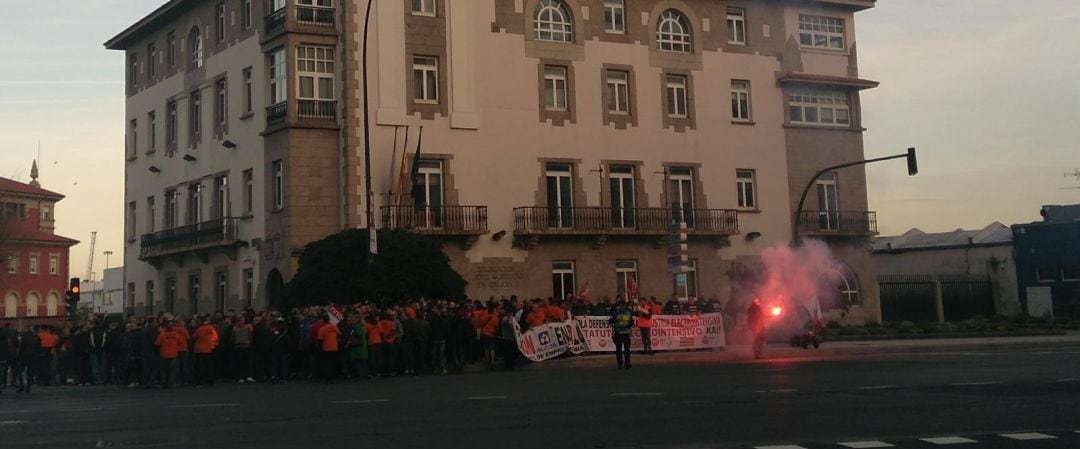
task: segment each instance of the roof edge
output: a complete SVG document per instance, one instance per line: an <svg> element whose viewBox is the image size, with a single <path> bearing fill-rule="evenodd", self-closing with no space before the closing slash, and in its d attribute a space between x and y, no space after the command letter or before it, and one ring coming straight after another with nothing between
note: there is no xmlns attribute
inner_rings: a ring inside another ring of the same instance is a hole
<svg viewBox="0 0 1080 449"><path fill-rule="evenodd" d="M186 3L192 2L194 0L170 0L162 5L103 44L107 50L125 50L128 42L147 26L155 22L168 14L173 12L179 7Z"/></svg>

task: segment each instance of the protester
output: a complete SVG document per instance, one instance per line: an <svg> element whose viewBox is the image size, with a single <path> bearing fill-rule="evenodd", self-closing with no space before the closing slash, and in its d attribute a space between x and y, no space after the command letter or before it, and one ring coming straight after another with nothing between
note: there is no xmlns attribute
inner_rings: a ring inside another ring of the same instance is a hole
<svg viewBox="0 0 1080 449"><path fill-rule="evenodd" d="M215 380L214 363L214 351L219 342L219 336L217 330L211 323L209 317L203 319L201 324L192 336L193 342L193 349L195 354L194 385L202 385L213 386Z"/></svg>
<svg viewBox="0 0 1080 449"><path fill-rule="evenodd" d="M630 335L634 324L634 318L625 301L619 300L616 304L615 308L610 320L612 327L612 336L616 349L616 353L619 369L631 369Z"/></svg>
<svg viewBox="0 0 1080 449"><path fill-rule="evenodd" d="M320 368L322 378L325 383L331 383L335 377L337 357L337 353L339 349L339 339L341 336L340 330L337 326L326 323L319 328L316 338L320 350L319 354ZM327 322L327 319L322 320Z"/></svg>
<svg viewBox="0 0 1080 449"><path fill-rule="evenodd" d="M347 321L348 325L347 328L348 332L344 339L346 343L348 366L348 373L351 378L357 381L364 380L367 376L368 359L369 351L365 325L361 319L359 313L350 315Z"/></svg>
<svg viewBox="0 0 1080 449"><path fill-rule="evenodd" d="M642 354L653 355L651 333L653 312L651 299L640 303L634 311L636 318L636 324L639 330L643 346Z"/></svg>

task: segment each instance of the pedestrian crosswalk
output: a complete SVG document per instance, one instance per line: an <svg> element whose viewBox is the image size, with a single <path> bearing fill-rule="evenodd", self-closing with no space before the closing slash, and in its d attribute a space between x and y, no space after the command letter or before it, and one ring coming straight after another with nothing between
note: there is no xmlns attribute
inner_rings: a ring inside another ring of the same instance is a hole
<svg viewBox="0 0 1080 449"><path fill-rule="evenodd" d="M1032 444L1047 443L1056 443L1051 447L1074 448L1080 447L1080 430L1059 430L1038 432L1030 431L981 435L960 435L916 436L901 438L889 438L805 443L789 442L752 446L752 449L866 449L891 448L899 449L916 448L971 448L994 447L1022 449ZM1040 448L1051 446L1034 446Z"/></svg>

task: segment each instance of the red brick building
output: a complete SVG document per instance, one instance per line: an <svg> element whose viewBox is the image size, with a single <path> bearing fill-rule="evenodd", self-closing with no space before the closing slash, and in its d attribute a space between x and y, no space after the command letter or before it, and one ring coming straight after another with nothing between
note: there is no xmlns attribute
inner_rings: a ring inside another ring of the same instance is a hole
<svg viewBox="0 0 1080 449"><path fill-rule="evenodd" d="M65 293L68 283L69 261L69 249L79 242L55 234L56 204L65 196L42 188L37 180L37 168L35 163L31 173L32 181L28 184L0 177L0 258L4 262L0 274L0 326L10 321L16 327L48 322L53 323L61 321L67 316Z"/></svg>

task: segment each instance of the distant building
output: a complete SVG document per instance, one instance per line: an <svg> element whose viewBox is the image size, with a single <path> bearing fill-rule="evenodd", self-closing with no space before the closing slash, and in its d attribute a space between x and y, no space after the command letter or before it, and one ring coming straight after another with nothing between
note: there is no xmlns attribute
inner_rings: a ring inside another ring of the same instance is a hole
<svg viewBox="0 0 1080 449"><path fill-rule="evenodd" d="M1018 295L1029 314L1041 316L1050 311L1056 316L1080 317L1080 204L1065 206L1044 206L1041 212L1044 221L1012 226L1019 286Z"/></svg>
<svg viewBox="0 0 1080 449"><path fill-rule="evenodd" d="M943 233L926 233L918 229L913 229L901 235L876 238L873 244L873 259L881 293L883 320L888 321L957 321L980 315L1013 315L1021 312L1017 294L1017 275L1013 258L1012 231L1002 223L994 223L980 230L959 230Z"/></svg>
<svg viewBox="0 0 1080 449"><path fill-rule="evenodd" d="M43 189L38 181L38 171L36 161L31 171L32 182L24 183L0 177L0 254L6 262L0 273L0 296L3 302L0 311L0 327L6 322L13 322L18 327L44 322L57 322L67 317L66 297L69 254L69 249L79 242L55 234L56 204L65 197L61 194Z"/></svg>
<svg viewBox="0 0 1080 449"><path fill-rule="evenodd" d="M105 269L102 279L94 281L82 281L79 308L89 310L96 314L121 314L125 313L124 304L125 295L124 282L124 267L119 267Z"/></svg>

